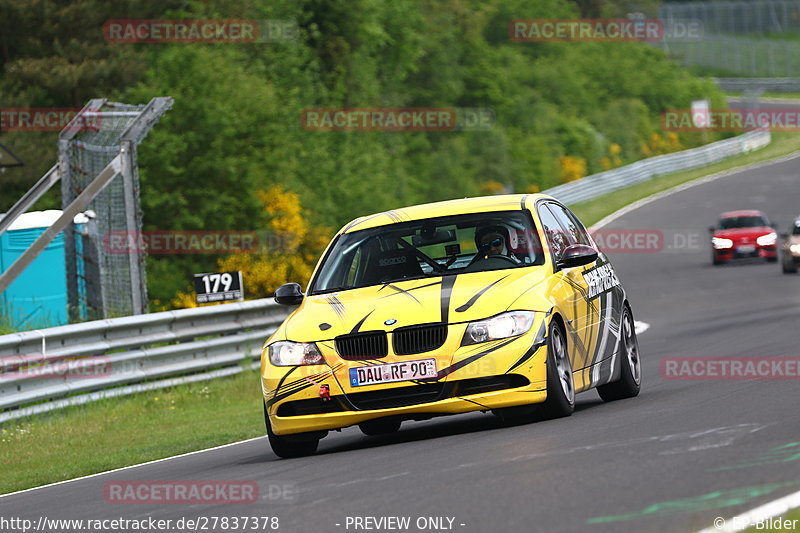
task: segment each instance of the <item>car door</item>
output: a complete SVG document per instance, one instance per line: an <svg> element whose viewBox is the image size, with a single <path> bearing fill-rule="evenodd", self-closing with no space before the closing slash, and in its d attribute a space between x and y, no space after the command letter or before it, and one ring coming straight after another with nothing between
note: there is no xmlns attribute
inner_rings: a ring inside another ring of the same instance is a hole
<svg viewBox="0 0 800 533"><path fill-rule="evenodd" d="M574 290L573 300L578 307L577 317L579 321L575 326L576 334L581 343L578 347L580 352L576 362L575 370L583 370L575 379L577 389L590 386L590 375L589 368L598 361L597 352L604 327L600 302L597 298L595 272L597 268L597 261L589 264L567 270L565 274ZM570 244L582 244L594 247L594 243L585 228L571 211L564 206L556 202L547 202L547 206L561 226L565 228Z"/></svg>
<svg viewBox="0 0 800 533"><path fill-rule="evenodd" d="M588 285L581 274L583 267L555 270L554 275L557 280L556 292L562 301L561 310L566 321L569 352L574 375L576 391L584 389L589 385L583 377L586 373L578 371L589 365L590 353L586 345L591 346L591 325L592 321L591 304L588 297ZM554 265L564 250L569 246L578 242L572 230L570 220L556 214L560 212L550 208L556 204L549 202L540 202L537 209Z"/></svg>

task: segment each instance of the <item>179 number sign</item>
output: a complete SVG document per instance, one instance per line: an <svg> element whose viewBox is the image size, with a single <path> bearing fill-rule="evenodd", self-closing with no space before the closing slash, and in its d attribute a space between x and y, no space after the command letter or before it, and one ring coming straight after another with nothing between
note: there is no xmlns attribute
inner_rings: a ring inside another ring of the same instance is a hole
<svg viewBox="0 0 800 533"><path fill-rule="evenodd" d="M197 303L205 303L227 301L238 301L243 299L242 282L242 278L240 270L234 272L214 273L194 274L194 281Z"/></svg>

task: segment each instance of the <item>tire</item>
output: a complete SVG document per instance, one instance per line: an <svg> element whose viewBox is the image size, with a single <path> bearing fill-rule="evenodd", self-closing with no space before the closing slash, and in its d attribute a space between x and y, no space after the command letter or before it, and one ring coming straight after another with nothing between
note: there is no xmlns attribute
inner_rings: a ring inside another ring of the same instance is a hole
<svg viewBox="0 0 800 533"><path fill-rule="evenodd" d="M794 274L798 272L798 268L796 264L789 264L788 265L786 261L782 261L782 270L784 274Z"/></svg>
<svg viewBox="0 0 800 533"><path fill-rule="evenodd" d="M320 439L328 432L318 432L294 434L285 436L278 436L273 433L271 427L266 410L266 406L264 406L265 423L271 448L276 455L281 458L294 458L312 455L316 453Z"/></svg>
<svg viewBox="0 0 800 533"><path fill-rule="evenodd" d="M776 256L774 257L768 257L767 256L766 261L770 263L774 263L778 261L778 257Z"/></svg>
<svg viewBox="0 0 800 533"><path fill-rule="evenodd" d="M371 436L375 436L389 434L397 432L400 428L402 421L398 419L386 418L381 419L376 419L363 422L359 424L359 428L364 435Z"/></svg>
<svg viewBox="0 0 800 533"><path fill-rule="evenodd" d="M714 266L718 266L724 263L722 262L724 261L719 260L717 256L717 254L712 251L712 263Z"/></svg>
<svg viewBox="0 0 800 533"><path fill-rule="evenodd" d="M622 352L619 357L620 371L620 380L596 387L600 396L605 402L634 397L639 394L641 385L641 363L637 338L631 312L625 305L622 319L621 344Z"/></svg>
<svg viewBox="0 0 800 533"><path fill-rule="evenodd" d="M566 336L562 326L554 319L549 326L547 358L547 399L541 406L542 414L548 418L557 418L569 416L573 413L575 392L571 365L568 355Z"/></svg>

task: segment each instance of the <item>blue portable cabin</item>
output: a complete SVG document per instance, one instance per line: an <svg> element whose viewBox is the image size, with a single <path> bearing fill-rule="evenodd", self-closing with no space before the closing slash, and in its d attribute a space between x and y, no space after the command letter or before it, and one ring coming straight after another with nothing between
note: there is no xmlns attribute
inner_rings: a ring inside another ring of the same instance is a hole
<svg viewBox="0 0 800 533"><path fill-rule="evenodd" d="M0 325L16 330L26 330L68 324L68 302L64 240L63 233L60 233L4 292L0 293ZM48 228L58 219L62 212L58 210L50 210L22 214L0 237L0 272L5 271ZM75 222L83 222L86 218L79 214Z"/></svg>

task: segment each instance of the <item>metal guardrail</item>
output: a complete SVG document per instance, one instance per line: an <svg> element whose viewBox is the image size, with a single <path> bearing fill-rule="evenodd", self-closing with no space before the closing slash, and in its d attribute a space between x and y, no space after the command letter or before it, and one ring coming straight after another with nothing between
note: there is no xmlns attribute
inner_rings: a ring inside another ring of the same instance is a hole
<svg viewBox="0 0 800 533"><path fill-rule="evenodd" d="M720 89L725 92L756 93L760 92L781 93L796 93L800 92L800 78L712 78Z"/></svg>
<svg viewBox="0 0 800 533"><path fill-rule="evenodd" d="M628 165L593 175L543 191L568 204L580 203L634 184L649 180L657 176L704 166L732 156L748 152L765 146L771 142L770 131L753 131L737 137L720 141L696 148L650 158Z"/></svg>
<svg viewBox="0 0 800 533"><path fill-rule="evenodd" d="M273 333L288 314L288 309L267 299L103 320L0 336L0 412L0 423L76 404L235 374L246 368L258 366L257 357L264 341ZM577 203L663 174L697 167L764 146L770 142L770 133L753 132L698 148L651 158L544 191L568 203Z"/></svg>
<svg viewBox="0 0 800 533"><path fill-rule="evenodd" d="M85 403L85 398L72 396L78 393L89 393L103 390L109 394L94 394L93 399L135 392L153 387L129 385L157 379L171 378L165 386L201 379L200 373L211 371L210 377L238 372L248 363L253 366L264 342L277 328L287 314L287 308L274 303L270 298L244 302L96 321L0 336L0 409L9 410L0 414L0 422L76 403ZM44 405L13 409L37 402L49 402ZM193 375L182 380L173 377Z"/></svg>

